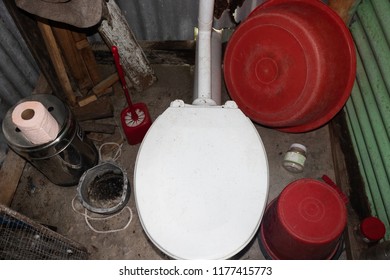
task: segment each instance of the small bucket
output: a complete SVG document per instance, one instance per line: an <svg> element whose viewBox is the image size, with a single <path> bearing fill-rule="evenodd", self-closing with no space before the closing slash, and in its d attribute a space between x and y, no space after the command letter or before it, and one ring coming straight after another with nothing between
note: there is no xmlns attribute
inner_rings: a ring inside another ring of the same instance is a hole
<svg viewBox="0 0 390 280"><path fill-rule="evenodd" d="M266 258L270 259L293 260L322 260L338 258L341 251L342 243L342 234L346 225L346 208L345 204L337 192L329 186L321 181L310 179L301 179L291 183L283 190L281 194L268 205L260 227L260 231L259 240L261 249Z"/></svg>
<svg viewBox="0 0 390 280"><path fill-rule="evenodd" d="M124 208L128 201L130 196L130 186L128 180L126 171L116 164L112 162L103 162L86 171L81 177L77 189L78 197L82 205L87 209L92 212L100 214L112 214L117 212Z"/></svg>

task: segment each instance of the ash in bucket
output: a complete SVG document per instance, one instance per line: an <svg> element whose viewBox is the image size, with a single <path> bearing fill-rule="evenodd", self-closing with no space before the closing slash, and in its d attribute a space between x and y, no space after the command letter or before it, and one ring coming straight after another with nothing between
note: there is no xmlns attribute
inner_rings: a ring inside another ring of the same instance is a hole
<svg viewBox="0 0 390 280"><path fill-rule="evenodd" d="M103 214L109 214L114 213L122 209L128 202L130 195L130 188L126 171L113 162L104 162L86 171L81 178L78 187L78 196L84 207L93 212Z"/></svg>
<svg viewBox="0 0 390 280"><path fill-rule="evenodd" d="M87 192L90 204L94 207L103 208L110 208L115 206L119 204L123 191L124 180L123 179L123 175L117 173L113 171L108 171L99 175L89 184L87 188Z"/></svg>

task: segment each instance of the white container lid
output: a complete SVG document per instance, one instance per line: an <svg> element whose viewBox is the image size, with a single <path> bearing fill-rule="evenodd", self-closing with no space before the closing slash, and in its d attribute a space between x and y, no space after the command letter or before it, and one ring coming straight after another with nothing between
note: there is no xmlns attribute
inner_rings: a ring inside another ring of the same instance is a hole
<svg viewBox="0 0 390 280"><path fill-rule="evenodd" d="M306 146L303 145L298 143L293 143L292 145L291 143L290 149L293 148L298 148L304 151L305 152L307 152L307 150Z"/></svg>

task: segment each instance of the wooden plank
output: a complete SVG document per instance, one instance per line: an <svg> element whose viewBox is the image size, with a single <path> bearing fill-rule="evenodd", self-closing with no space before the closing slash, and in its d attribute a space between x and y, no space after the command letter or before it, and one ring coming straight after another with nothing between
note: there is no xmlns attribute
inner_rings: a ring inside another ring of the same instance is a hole
<svg viewBox="0 0 390 280"><path fill-rule="evenodd" d="M7 206L10 206L12 201L19 182L21 176L23 172L26 161L10 149L0 169L0 203Z"/></svg>
<svg viewBox="0 0 390 280"><path fill-rule="evenodd" d="M110 92L112 92L112 88L110 91L110 87L114 84L119 80L118 74L117 73L113 73L105 79L92 88L91 93L92 94L78 101L78 105L81 107L85 106L93 102L94 102L100 97Z"/></svg>
<svg viewBox="0 0 390 280"><path fill-rule="evenodd" d="M195 41L191 40L185 41L137 41L143 50L148 60L152 64L158 64L181 65L195 65L195 51L196 45ZM91 46L95 54L97 60L99 64L113 64L113 60L111 52L106 44L100 43L95 43Z"/></svg>
<svg viewBox="0 0 390 280"><path fill-rule="evenodd" d="M79 89L82 95L86 95L93 85L82 57L79 51L76 47L76 43L73 38L72 31L60 27L52 26L53 33L59 46L61 50L67 65L72 76L77 83Z"/></svg>
<svg viewBox="0 0 390 280"><path fill-rule="evenodd" d="M101 75L94 55L91 47L87 39L87 37L84 33L72 32L72 36L75 43L78 51L81 56L85 66L88 74L93 85L94 85L98 84L101 80Z"/></svg>
<svg viewBox="0 0 390 280"><path fill-rule="evenodd" d="M83 131L86 132L104 133L107 134L114 134L116 126L111 124L109 124L93 121L84 121L79 123Z"/></svg>
<svg viewBox="0 0 390 280"><path fill-rule="evenodd" d="M124 71L127 77L131 82L131 87L138 91L142 91L154 83L157 79L154 72L149 63L142 49L137 42L134 35L127 22L121 10L117 5L114 0L105 1L105 13L104 18L99 27L99 33L108 46L116 45L121 58L121 63Z"/></svg>
<svg viewBox="0 0 390 280"><path fill-rule="evenodd" d="M139 41L139 43L143 50L157 50L178 51L185 51L185 50L189 51L194 52L196 48L196 42L193 40L173 40L171 41Z"/></svg>
<svg viewBox="0 0 390 280"><path fill-rule="evenodd" d="M81 107L75 107L73 108L73 112L75 116L78 121L92 120L106 118L113 117L113 113L114 111L109 97L102 97L97 100L85 106Z"/></svg>
<svg viewBox="0 0 390 280"><path fill-rule="evenodd" d="M76 41L76 48L79 50L81 50L88 47L89 45L89 43L87 39L81 39L83 40Z"/></svg>
<svg viewBox="0 0 390 280"><path fill-rule="evenodd" d="M81 107L85 106L97 100L97 96L95 95L90 95L78 101L78 105Z"/></svg>
<svg viewBox="0 0 390 280"><path fill-rule="evenodd" d="M116 83L119 79L119 77L117 73L113 73L105 79L96 85L92 90L93 94L94 94L97 96L101 96L105 94L110 87Z"/></svg>
<svg viewBox="0 0 390 280"><path fill-rule="evenodd" d="M67 99L72 106L76 105L76 100L70 80L68 76L64 62L62 58L61 52L54 36L51 26L45 22L41 21L38 21L38 26L42 33L43 38L53 64L57 75L64 93L65 93Z"/></svg>

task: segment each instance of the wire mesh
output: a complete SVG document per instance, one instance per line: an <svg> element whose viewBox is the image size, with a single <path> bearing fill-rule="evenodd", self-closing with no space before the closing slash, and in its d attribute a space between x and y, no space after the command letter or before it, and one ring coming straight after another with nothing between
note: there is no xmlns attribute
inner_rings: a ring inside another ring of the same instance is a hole
<svg viewBox="0 0 390 280"><path fill-rule="evenodd" d="M88 252L83 246L59 234L45 226L35 222L28 218L0 204L0 259L5 260L79 260L88 258Z"/></svg>

